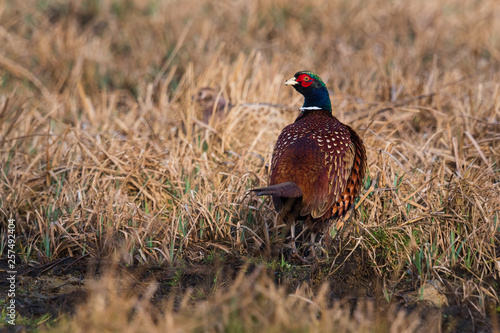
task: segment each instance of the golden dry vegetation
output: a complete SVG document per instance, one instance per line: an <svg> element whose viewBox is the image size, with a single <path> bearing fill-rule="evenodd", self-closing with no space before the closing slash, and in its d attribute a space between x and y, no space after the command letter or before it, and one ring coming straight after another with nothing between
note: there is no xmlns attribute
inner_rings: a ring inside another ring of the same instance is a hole
<svg viewBox="0 0 500 333"><path fill-rule="evenodd" d="M0 3L0 212L3 236L9 217L16 220L18 264L42 270L68 257L97 262L113 258L120 266L157 267L182 271L188 265L207 267L216 261L227 267L234 260L245 264L200 297L183 288L156 301L162 283L126 283L118 268L84 279L88 297L82 297L74 313L52 323L52 329L91 331L112 330L185 332L284 331L467 331L496 329L499 301L500 129L500 6L495 0L383 1L314 0L310 1L210 1L206 0L162 1L6 1ZM320 262L304 268L280 255L285 229L274 227L275 213L271 202L247 193L250 188L266 184L271 153L280 130L295 119L303 97L283 85L284 80L303 68L316 71L330 88L334 115L357 130L367 146L369 173L347 232L333 240ZM235 105L224 119L205 124L193 95L205 86L212 86ZM368 275L384 300L360 294L356 306L335 296L330 288L340 282L353 288ZM410 302L410 291L422 296L429 280L444 298L446 305L431 304L433 316L421 302ZM272 276L273 272L289 275L286 283ZM7 250L4 236L0 248L3 259ZM168 284L182 285L169 274ZM453 319L466 312L467 319ZM307 279L298 277L305 268Z"/></svg>

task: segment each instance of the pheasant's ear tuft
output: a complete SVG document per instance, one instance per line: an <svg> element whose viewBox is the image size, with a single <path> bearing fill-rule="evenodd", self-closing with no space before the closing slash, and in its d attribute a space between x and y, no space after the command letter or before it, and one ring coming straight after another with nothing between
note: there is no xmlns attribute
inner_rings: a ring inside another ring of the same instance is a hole
<svg viewBox="0 0 500 333"><path fill-rule="evenodd" d="M308 77L313 80L316 81L321 84L321 85L326 87L325 83L322 80L317 74L311 71L305 70L307 71L300 71L295 74L294 77L297 78L302 77L300 76Z"/></svg>

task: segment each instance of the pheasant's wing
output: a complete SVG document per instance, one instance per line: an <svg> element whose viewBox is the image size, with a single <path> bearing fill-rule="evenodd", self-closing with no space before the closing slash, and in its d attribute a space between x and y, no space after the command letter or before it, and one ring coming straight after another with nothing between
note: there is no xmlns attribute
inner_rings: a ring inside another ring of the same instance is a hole
<svg viewBox="0 0 500 333"><path fill-rule="evenodd" d="M354 130L348 126L346 126L350 133L350 136L353 144L354 152L353 164L345 189L336 203L332 208L332 217L343 216L350 209L358 195L367 169L367 165L366 150L362 140Z"/></svg>
<svg viewBox="0 0 500 333"><path fill-rule="evenodd" d="M315 188L317 183L322 183L320 180L324 166L324 154L311 137L312 133L305 131L298 131L295 126L287 126L279 136L272 156L270 182L271 187L279 184L290 183L297 185L298 191L294 190L293 193L301 193L293 197L302 197L306 206L314 199L317 193L322 193L327 191L319 191ZM281 205L277 205L274 199L276 211L280 211ZM304 206L302 199L300 205Z"/></svg>
<svg viewBox="0 0 500 333"><path fill-rule="evenodd" d="M354 160L354 145L349 144L348 149L339 152L341 153L330 154L330 160L326 163L325 173L327 176L327 185L328 183L327 191L317 194L315 202L311 205L311 209L310 213L313 218L318 218L324 216L326 212L331 212L332 206L338 201L348 182L349 175L352 169ZM302 216L303 211L301 211Z"/></svg>

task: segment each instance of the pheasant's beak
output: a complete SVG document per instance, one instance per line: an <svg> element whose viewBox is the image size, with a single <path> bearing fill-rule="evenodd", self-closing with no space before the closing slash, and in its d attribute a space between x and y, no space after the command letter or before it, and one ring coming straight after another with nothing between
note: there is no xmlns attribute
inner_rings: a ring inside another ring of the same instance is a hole
<svg viewBox="0 0 500 333"><path fill-rule="evenodd" d="M292 79L287 80L284 84L287 85L295 85L299 83L299 82L296 81L295 77L290 78Z"/></svg>

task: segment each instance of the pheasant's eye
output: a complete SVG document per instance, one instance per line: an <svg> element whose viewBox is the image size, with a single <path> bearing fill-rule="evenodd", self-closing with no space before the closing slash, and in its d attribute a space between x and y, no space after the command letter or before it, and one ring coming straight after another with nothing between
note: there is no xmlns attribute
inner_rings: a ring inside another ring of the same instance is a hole
<svg viewBox="0 0 500 333"><path fill-rule="evenodd" d="M300 82L302 87L306 88L312 85L314 81L314 78L306 74L301 74L297 79L298 82Z"/></svg>

